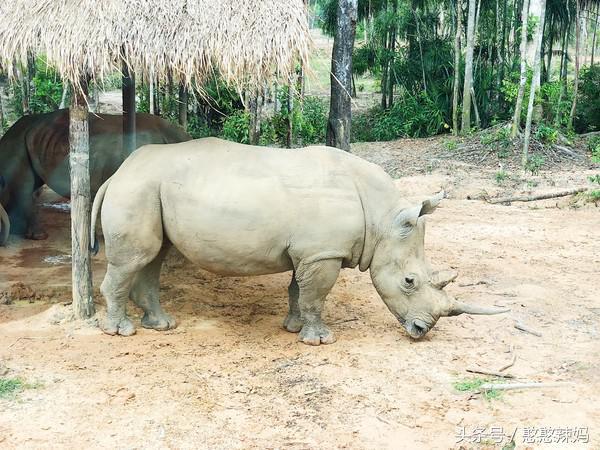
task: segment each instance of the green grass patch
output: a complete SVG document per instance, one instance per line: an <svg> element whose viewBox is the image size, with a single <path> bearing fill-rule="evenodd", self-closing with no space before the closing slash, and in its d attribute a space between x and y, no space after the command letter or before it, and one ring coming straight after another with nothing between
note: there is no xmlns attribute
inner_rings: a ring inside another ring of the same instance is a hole
<svg viewBox="0 0 600 450"><path fill-rule="evenodd" d="M26 385L21 379L17 378L0 378L0 398L5 398L13 396L24 389Z"/></svg>
<svg viewBox="0 0 600 450"><path fill-rule="evenodd" d="M467 379L456 382L453 385L456 390L460 392L475 392L480 391L483 384L488 383L494 381L493 379L489 379L476 377L476 378ZM490 390L485 390L482 392L483 396L486 400L491 400L498 399L502 397L502 392L497 390L492 389Z"/></svg>
<svg viewBox="0 0 600 450"><path fill-rule="evenodd" d="M23 391L27 389L37 389L43 386L43 384L38 382L30 383L25 381L20 378L0 378L0 399L9 399L14 398L18 394Z"/></svg>

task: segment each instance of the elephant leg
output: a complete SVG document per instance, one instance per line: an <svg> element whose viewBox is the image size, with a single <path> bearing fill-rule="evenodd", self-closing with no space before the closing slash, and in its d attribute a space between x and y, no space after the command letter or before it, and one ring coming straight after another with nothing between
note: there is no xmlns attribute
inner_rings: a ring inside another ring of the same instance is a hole
<svg viewBox="0 0 600 450"><path fill-rule="evenodd" d="M161 265L171 245L165 245L151 263L139 271L136 276L131 290L130 295L135 304L144 311L144 315L141 321L142 327L158 330L168 330L176 327L176 321L169 315L164 312L159 301L159 284Z"/></svg>
<svg viewBox="0 0 600 450"><path fill-rule="evenodd" d="M303 323L301 316L299 304L299 288L294 271L288 290L289 311L284 321L283 326L288 332L297 333L302 329Z"/></svg>
<svg viewBox="0 0 600 450"><path fill-rule="evenodd" d="M298 339L306 344L312 345L327 344L335 342L335 338L331 330L322 322L321 315L326 297L335 283L340 271L342 262L341 259L327 259L311 262L304 265L301 261L296 270L296 278L299 288L299 298L298 303L303 324Z"/></svg>

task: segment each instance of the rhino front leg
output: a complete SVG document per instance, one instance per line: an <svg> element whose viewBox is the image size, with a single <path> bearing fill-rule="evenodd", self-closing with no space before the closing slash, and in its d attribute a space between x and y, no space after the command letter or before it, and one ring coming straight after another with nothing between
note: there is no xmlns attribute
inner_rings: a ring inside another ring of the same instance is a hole
<svg viewBox="0 0 600 450"><path fill-rule="evenodd" d="M292 276L292 279L288 288L289 302L289 309L288 314L283 324L284 329L290 332L295 333L299 332L304 324L302 320L299 304L299 287L296 278L295 271Z"/></svg>
<svg viewBox="0 0 600 450"><path fill-rule="evenodd" d="M308 264L300 263L296 271L296 279L299 289L299 297L298 304L303 325L299 335L298 339L306 344L312 345L327 344L335 342L335 338L331 330L322 322L321 315L325 299L333 286L339 274L341 266L341 260L337 259L329 259L312 262Z"/></svg>
<svg viewBox="0 0 600 450"><path fill-rule="evenodd" d="M135 304L144 311L144 315L141 320L141 323L144 328L149 328L161 331L171 329L176 327L176 321L169 315L165 313L160 304L159 297L159 283L161 266L169 247L165 246L153 261L145 267L136 275L130 295Z"/></svg>

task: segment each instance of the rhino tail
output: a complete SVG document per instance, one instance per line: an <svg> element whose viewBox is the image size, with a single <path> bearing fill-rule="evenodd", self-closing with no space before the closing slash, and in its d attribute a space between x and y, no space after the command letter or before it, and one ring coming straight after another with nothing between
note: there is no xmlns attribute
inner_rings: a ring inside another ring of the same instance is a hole
<svg viewBox="0 0 600 450"><path fill-rule="evenodd" d="M99 243L96 234L96 225L98 214L102 205L105 194L108 187L110 183L111 178L108 178L102 185L97 192L93 202L91 218L90 229L90 251L94 256L98 253L99 249Z"/></svg>

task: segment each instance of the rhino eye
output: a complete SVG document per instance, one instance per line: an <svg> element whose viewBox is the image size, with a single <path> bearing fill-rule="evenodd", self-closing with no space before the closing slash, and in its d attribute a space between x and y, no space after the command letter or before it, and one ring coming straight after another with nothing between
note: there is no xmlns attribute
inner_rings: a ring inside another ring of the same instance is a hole
<svg viewBox="0 0 600 450"><path fill-rule="evenodd" d="M415 281L414 277L410 276L406 276L405 279L405 283L410 286L414 285L414 281Z"/></svg>

